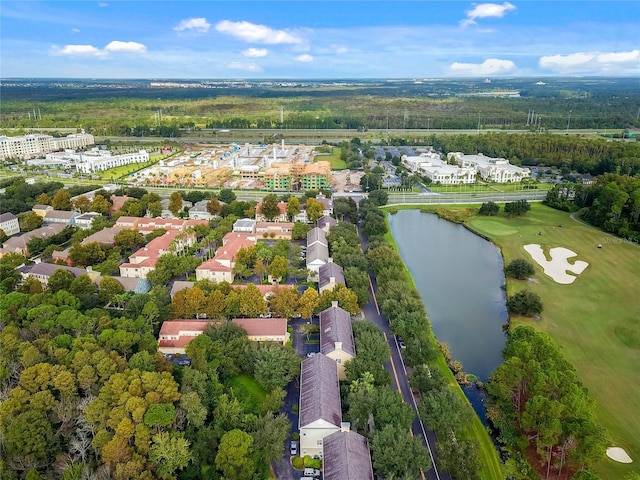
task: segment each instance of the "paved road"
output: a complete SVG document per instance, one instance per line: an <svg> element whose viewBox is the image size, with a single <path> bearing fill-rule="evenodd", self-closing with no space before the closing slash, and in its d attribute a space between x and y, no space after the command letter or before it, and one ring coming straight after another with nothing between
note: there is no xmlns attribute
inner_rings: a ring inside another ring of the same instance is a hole
<svg viewBox="0 0 640 480"><path fill-rule="evenodd" d="M391 353L391 358L384 366L391 375L392 381L391 385L392 389L400 392L405 402L411 406L416 414L411 429L412 434L422 437L424 443L427 447L431 458L432 468L425 472L425 478L429 480L452 480L447 473L438 471L435 465L437 440L434 432L427 430L419 418L416 403L407 378L406 368L403 361L400 348L395 338L391 333L388 320L379 310L376 300L376 293L378 289L377 281L374 275L370 274L371 301L362 308L366 319L376 324L383 334L389 345ZM363 251L367 246L367 239L359 229Z"/></svg>

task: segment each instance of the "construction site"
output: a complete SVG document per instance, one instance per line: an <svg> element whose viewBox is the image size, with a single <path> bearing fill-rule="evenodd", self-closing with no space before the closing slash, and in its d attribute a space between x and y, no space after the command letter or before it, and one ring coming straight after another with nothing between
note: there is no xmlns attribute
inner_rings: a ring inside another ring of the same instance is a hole
<svg viewBox="0 0 640 480"><path fill-rule="evenodd" d="M159 162L153 166L137 172L130 177L130 183L140 185L219 188L224 187L236 189L264 189L276 191L288 191L322 189L330 189L330 164L326 161L316 161L316 153L311 145L286 145L282 142L267 145L259 144L235 144L214 146L206 145L191 145L179 155Z"/></svg>

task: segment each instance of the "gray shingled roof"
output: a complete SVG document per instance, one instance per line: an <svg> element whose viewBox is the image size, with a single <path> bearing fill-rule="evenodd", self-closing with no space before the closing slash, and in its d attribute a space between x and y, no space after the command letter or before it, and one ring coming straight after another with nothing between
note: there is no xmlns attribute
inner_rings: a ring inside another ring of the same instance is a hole
<svg viewBox="0 0 640 480"><path fill-rule="evenodd" d="M324 480L374 480L370 453L366 438L354 431L340 431L327 436L323 441L323 464Z"/></svg>
<svg viewBox="0 0 640 480"><path fill-rule="evenodd" d="M317 220L317 227L321 229L325 228L326 226L331 227L337 224L337 221L332 217L328 215L324 215Z"/></svg>
<svg viewBox="0 0 640 480"><path fill-rule="evenodd" d="M28 242L34 237L45 238L61 232L65 228L65 224L50 224L52 225L47 225L34 230L13 236L4 243L4 247L8 250L12 251L18 248L25 248Z"/></svg>
<svg viewBox="0 0 640 480"><path fill-rule="evenodd" d="M70 220L74 218L75 214L75 213L71 211L57 210L51 210L46 213L45 217L45 220L55 219L59 219Z"/></svg>
<svg viewBox="0 0 640 480"><path fill-rule="evenodd" d="M320 243L316 243L307 248L306 261L307 265L316 260L322 260L327 263L329 255L328 247Z"/></svg>
<svg viewBox="0 0 640 480"><path fill-rule="evenodd" d="M307 246L310 246L316 242L320 243L324 245L328 245L326 238L326 233L318 227L314 227L314 228L310 230L307 234Z"/></svg>
<svg viewBox="0 0 640 480"><path fill-rule="evenodd" d="M311 358L305 359L302 363L300 385L299 428L304 427L320 419L324 420L338 427L341 425L341 405L338 379L335 361L321 354L318 354Z"/></svg>
<svg viewBox="0 0 640 480"><path fill-rule="evenodd" d="M8 221L17 219L17 218L13 213L7 212L6 213L0 214L0 223L3 223Z"/></svg>
<svg viewBox="0 0 640 480"><path fill-rule="evenodd" d="M68 271L73 274L76 278L83 274L88 272L84 269L72 267L69 267L65 265L60 265L45 263L39 263L26 268L24 273L35 275L51 276L58 269L63 269Z"/></svg>
<svg viewBox="0 0 640 480"><path fill-rule="evenodd" d="M319 289L331 283L330 282L331 277L335 278L334 279L335 283L345 284L345 281L342 267L332 262L319 266Z"/></svg>
<svg viewBox="0 0 640 480"><path fill-rule="evenodd" d="M342 342L342 350L355 356L356 354L350 314L346 311L335 304L320 313L320 351L325 355L335 350L335 342Z"/></svg>

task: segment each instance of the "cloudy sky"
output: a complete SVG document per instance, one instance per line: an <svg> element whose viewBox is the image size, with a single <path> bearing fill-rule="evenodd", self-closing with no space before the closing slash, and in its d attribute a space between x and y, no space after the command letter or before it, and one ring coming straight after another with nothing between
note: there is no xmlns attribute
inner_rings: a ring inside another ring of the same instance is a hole
<svg viewBox="0 0 640 480"><path fill-rule="evenodd" d="M608 76L640 75L640 20L637 0L622 1L536 0L483 3L420 0L406 1L227 1L61 1L3 0L0 9L0 73L3 78L32 77L102 78L400 78L603 75Z"/></svg>

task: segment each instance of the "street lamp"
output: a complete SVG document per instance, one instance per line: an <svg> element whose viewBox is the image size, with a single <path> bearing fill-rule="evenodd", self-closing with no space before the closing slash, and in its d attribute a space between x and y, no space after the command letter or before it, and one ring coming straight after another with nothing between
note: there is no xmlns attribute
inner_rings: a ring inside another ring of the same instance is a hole
<svg viewBox="0 0 640 480"><path fill-rule="evenodd" d="M571 117L571 115L572 111L570 110L569 112L567 124L566 130L567 132L568 133L570 125Z"/></svg>

